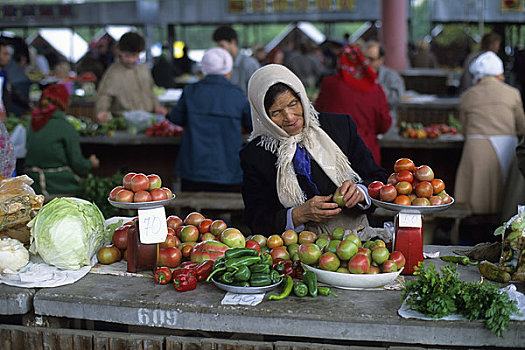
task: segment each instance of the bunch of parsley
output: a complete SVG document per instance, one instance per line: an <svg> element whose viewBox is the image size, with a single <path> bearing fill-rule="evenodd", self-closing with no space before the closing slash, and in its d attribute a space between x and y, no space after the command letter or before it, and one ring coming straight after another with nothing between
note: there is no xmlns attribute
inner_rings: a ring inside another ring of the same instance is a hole
<svg viewBox="0 0 525 350"><path fill-rule="evenodd" d="M445 266L438 272L432 263L425 269L424 263L419 263L414 273L418 278L405 283L403 294L403 299L407 298L407 303L411 308L429 317L437 319L452 314L459 314L470 320L479 319L484 319L487 327L496 335L501 336L503 331L507 328L512 314L519 312L516 301L510 300L508 294L501 291L490 283L471 283L459 280L458 276L457 267L451 264Z"/></svg>

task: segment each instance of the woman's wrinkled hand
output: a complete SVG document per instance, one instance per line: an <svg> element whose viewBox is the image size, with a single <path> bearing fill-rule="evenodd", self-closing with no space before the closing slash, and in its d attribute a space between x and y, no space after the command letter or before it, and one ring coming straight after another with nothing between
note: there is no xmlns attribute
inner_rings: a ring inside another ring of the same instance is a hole
<svg viewBox="0 0 525 350"><path fill-rule="evenodd" d="M294 226L298 226L307 222L322 222L332 218L340 213L342 209L338 207L338 205L332 201L332 195L327 196L315 196L296 208L292 212L292 218Z"/></svg>
<svg viewBox="0 0 525 350"><path fill-rule="evenodd" d="M357 184L349 180L345 180L339 189L343 197L345 203L345 207L350 208L365 200L363 193L358 188Z"/></svg>

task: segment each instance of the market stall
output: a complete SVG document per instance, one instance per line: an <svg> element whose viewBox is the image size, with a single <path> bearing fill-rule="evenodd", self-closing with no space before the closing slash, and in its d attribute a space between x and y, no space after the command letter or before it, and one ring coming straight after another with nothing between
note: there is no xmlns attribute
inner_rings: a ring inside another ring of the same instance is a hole
<svg viewBox="0 0 525 350"><path fill-rule="evenodd" d="M37 290L31 298L35 316L42 316L44 322L61 323L61 329L38 328L39 334L35 335L30 327L0 326L3 335L18 334L18 338L6 340L20 345L28 339L42 342L50 334L59 333L58 339L68 340L73 336L62 329L82 324L81 329L88 327L86 332L74 332L96 340L102 337L115 339L129 346L140 344L172 344L176 342L193 345L195 349L205 348L205 344L229 344L255 347L289 349L297 347L336 349L351 345L364 345L382 348L399 344L408 349L424 346L442 346L521 348L525 341L525 323L512 320L502 337L497 337L485 328L482 321L434 321L401 318L398 313L402 299L400 290L350 290L334 289L338 296L306 298L290 297L281 301L269 301L267 292L259 305L226 304L225 292L208 283L200 283L195 291L180 294L167 286L155 285L151 278L104 275L91 273L77 283L61 287ZM27 297L28 290L0 285L0 295L3 301ZM476 267L471 265L458 267L462 279L469 281L479 281L479 273ZM449 255L462 247L425 246L425 253L439 252L443 255ZM131 332L124 341L122 333L99 333L113 326L120 325L121 330ZM434 263L438 268L447 264L439 259L426 259L425 263ZM9 314L25 314L26 309L12 310ZM518 290L524 291L524 283L516 283ZM185 333L191 337L179 337Z"/></svg>

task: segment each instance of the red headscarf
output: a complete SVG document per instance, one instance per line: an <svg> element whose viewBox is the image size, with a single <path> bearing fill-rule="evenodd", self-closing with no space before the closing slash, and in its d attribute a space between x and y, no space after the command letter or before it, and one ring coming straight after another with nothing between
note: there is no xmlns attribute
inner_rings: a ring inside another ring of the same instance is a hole
<svg viewBox="0 0 525 350"><path fill-rule="evenodd" d="M359 47L349 45L344 47L338 58L338 71L345 82L350 86L365 93L371 90L375 83L377 78L377 75L370 66L366 64Z"/></svg>
<svg viewBox="0 0 525 350"><path fill-rule="evenodd" d="M67 108L69 101L69 94L66 87L61 84L55 84L47 87L42 91L40 102L39 101L40 107L35 109L32 114L31 126L34 131L40 130L47 122L51 117L54 111L59 110L63 111Z"/></svg>

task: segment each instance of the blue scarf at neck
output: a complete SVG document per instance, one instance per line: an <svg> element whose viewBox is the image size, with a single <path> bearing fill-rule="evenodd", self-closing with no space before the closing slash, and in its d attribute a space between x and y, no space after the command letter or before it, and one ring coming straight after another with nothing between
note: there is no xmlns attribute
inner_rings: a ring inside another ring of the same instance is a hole
<svg viewBox="0 0 525 350"><path fill-rule="evenodd" d="M293 162L294 168L297 174L305 176L310 184L312 185L317 195L320 195L319 191L316 185L311 178L311 159L309 153L301 146L297 145L296 151L294 155Z"/></svg>

